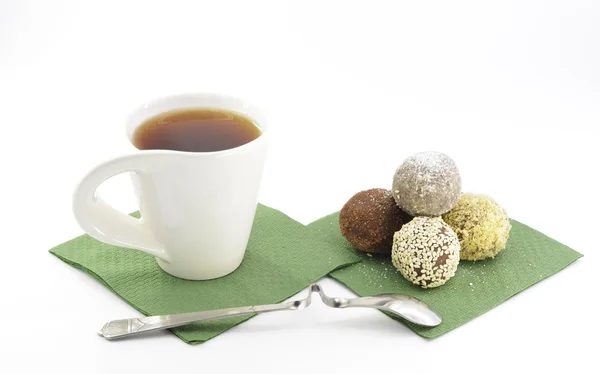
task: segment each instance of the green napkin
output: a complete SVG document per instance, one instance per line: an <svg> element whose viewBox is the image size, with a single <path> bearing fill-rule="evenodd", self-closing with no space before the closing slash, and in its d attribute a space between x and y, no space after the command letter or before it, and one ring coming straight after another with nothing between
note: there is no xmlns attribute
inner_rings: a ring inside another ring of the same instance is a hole
<svg viewBox="0 0 600 374"><path fill-rule="evenodd" d="M90 274L144 315L154 315L180 313L240 306L278 303L299 292L313 282L323 277L333 270L360 261L359 256L342 248L334 248L314 236L309 229L278 211L260 204L256 213L253 229L245 257L240 267L230 275L218 279L205 281L188 281L171 276L160 269L153 257L138 251L108 245L84 235L53 248L50 252L65 262ZM174 333L187 343L201 343L218 335L251 317L245 316L195 324L172 329Z"/></svg>
<svg viewBox="0 0 600 374"><path fill-rule="evenodd" d="M435 328L426 328L401 321L418 334L426 338L436 338L458 327L497 306L514 295L539 282L564 268L583 255L533 229L514 220L507 247L493 259L475 262L461 261L455 276L444 285L434 289L423 289L405 280L392 264L389 256L361 254L363 262L334 271L330 275L347 286L359 295L364 296L382 293L402 293L414 296L424 301L442 315L443 323ZM342 249L352 253L357 253L349 242L341 235L338 224L339 213L334 213L308 225L316 235L331 244L332 249Z"/></svg>

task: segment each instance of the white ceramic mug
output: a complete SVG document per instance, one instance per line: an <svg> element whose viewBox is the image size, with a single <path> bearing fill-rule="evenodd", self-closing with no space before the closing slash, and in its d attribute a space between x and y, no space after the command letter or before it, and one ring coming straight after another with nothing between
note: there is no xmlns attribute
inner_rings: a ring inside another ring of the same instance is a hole
<svg viewBox="0 0 600 374"><path fill-rule="evenodd" d="M240 99L216 94L186 94L160 98L144 104L132 113L127 123L127 132L130 142L136 128L147 119L161 113L179 108L197 107L218 108L240 113L253 121L263 132L258 138L244 145L227 150L212 152L187 152L164 150L136 150L133 154L111 160L96 167L87 174L76 189L73 205L76 220L89 235L107 244L135 249L155 256L160 267L169 274L185 279L202 280L217 278L233 272L242 262L255 216L258 192L268 144L269 128L261 114L254 106ZM141 218L137 219L114 209L95 194L97 188L103 181L123 172L132 172L133 184L139 200Z"/></svg>

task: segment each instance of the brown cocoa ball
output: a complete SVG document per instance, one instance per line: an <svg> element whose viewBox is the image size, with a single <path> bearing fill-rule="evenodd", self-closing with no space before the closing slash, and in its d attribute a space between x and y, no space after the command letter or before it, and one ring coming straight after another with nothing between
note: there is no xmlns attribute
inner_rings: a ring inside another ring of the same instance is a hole
<svg viewBox="0 0 600 374"><path fill-rule="evenodd" d="M391 253L394 233L402 228L403 225L413 218L398 207L391 192L385 189L375 188L357 193L344 205L340 213L339 222L342 235L360 251L371 253L387 254Z"/></svg>

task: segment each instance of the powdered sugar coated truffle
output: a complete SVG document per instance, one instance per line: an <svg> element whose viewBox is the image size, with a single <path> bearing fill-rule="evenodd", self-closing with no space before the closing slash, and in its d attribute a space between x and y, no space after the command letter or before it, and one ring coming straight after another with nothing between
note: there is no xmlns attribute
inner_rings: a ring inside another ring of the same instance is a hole
<svg viewBox="0 0 600 374"><path fill-rule="evenodd" d="M397 204L406 212L414 216L438 216L447 212L457 203L461 195L461 189L462 185L459 171L454 161L445 154L437 152L420 152L406 159L396 171L393 180L392 193Z"/></svg>

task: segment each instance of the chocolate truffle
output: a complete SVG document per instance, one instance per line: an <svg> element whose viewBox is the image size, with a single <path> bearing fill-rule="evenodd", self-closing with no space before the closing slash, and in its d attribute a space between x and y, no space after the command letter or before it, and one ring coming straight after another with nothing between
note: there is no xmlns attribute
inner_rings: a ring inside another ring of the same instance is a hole
<svg viewBox="0 0 600 374"><path fill-rule="evenodd" d="M393 241L392 258L393 264L407 280L424 288L431 288L441 286L454 275L460 260L460 246L458 238L449 225L444 222L441 217L416 217L409 223L404 225L401 230L395 233Z"/></svg>
<svg viewBox="0 0 600 374"><path fill-rule="evenodd" d="M358 192L344 205L340 213L339 222L342 235L359 250L365 252L387 254L391 253L392 242L394 233L400 229L404 223L408 222L412 218L397 206L390 191L379 188Z"/></svg>
<svg viewBox="0 0 600 374"><path fill-rule="evenodd" d="M436 152L420 152L406 159L395 172L392 189L395 200L402 209L413 216L438 216L449 211L457 202L460 197L461 189L461 179L458 168L452 159L442 153Z"/></svg>
<svg viewBox="0 0 600 374"><path fill-rule="evenodd" d="M449 212L442 217L457 234L461 244L460 258L466 260L482 260L488 258L492 258L505 248L509 235L511 224L507 213L498 203L488 196L469 193L465 193L461 197L455 207Z"/></svg>

